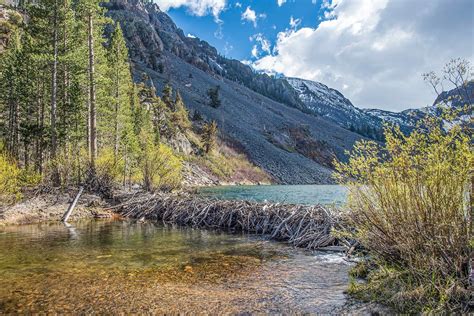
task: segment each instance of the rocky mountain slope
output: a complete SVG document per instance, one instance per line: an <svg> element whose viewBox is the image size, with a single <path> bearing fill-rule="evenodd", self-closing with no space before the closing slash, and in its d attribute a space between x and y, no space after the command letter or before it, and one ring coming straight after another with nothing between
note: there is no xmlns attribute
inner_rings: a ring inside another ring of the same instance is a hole
<svg viewBox="0 0 474 316"><path fill-rule="evenodd" d="M217 50L199 39L186 37L170 18L154 4L145 4L140 0L114 0L105 4L109 16L121 23L130 51L137 81L144 72L148 74L159 92L167 82L180 91L187 106L194 117L217 121L221 138L246 154L250 160L270 174L277 181L283 183L331 183L331 169L333 156L345 160L345 153L361 136L341 127L327 119L303 112L304 105L300 100L296 90L289 88L289 83L283 79L274 79L266 75L255 74L251 68L237 61L226 59L218 55ZM220 86L221 107L215 108L209 105L208 89Z"/></svg>
<svg viewBox="0 0 474 316"><path fill-rule="evenodd" d="M0 54L7 47L13 32L22 22L23 18L21 14L15 10L10 9L5 5L0 4Z"/></svg>
<svg viewBox="0 0 474 316"><path fill-rule="evenodd" d="M296 78L287 78L285 79L297 93L299 98L309 112L323 117L345 128L357 131L364 136L375 137L377 132L380 128L381 124L381 119L356 107L345 97L338 91L318 82Z"/></svg>
<svg viewBox="0 0 474 316"><path fill-rule="evenodd" d="M458 112L453 122L449 123L445 121L445 127L449 127L452 124L469 124L472 119L472 107L474 103L474 81L471 81L464 85L464 86L443 92L437 97L432 106L418 109L410 109L400 112L393 112L374 109L364 109L363 111L366 113L379 118L383 121L399 125L402 129L402 130L409 131L413 130L421 120L427 116L431 116L440 117L443 113L444 109L450 109L457 110Z"/></svg>

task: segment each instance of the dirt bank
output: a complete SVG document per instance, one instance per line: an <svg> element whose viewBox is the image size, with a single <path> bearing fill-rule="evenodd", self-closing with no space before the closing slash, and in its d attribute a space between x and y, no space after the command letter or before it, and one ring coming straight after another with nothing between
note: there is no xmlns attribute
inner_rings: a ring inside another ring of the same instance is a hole
<svg viewBox="0 0 474 316"><path fill-rule="evenodd" d="M77 193L77 188L65 191L56 190L52 192L39 194L27 193L23 199L17 203L12 205L4 205L0 206L0 226L19 224L27 224L51 221L59 221L64 213L67 209ZM69 220L74 221L85 218L93 218L98 215L103 217L112 216L112 213L103 211L105 207L110 206L110 201L106 201L96 195L84 193L81 197Z"/></svg>

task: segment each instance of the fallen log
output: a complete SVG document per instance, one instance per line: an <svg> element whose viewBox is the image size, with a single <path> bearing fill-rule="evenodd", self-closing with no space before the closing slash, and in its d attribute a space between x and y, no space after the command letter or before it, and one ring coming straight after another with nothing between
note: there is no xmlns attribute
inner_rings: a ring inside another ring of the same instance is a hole
<svg viewBox="0 0 474 316"><path fill-rule="evenodd" d="M78 193L73 201L68 208L68 210L66 211L61 219L62 222L66 223L68 220L78 201L80 197L84 190L83 186L82 188L81 186L80 189Z"/></svg>
<svg viewBox="0 0 474 316"><path fill-rule="evenodd" d="M274 240L285 241L294 246L310 249L316 249L331 246L341 246L336 238L331 235L331 230L337 223L337 217L320 205L313 206L273 203L261 203L245 201L228 201L204 198L190 195L179 196L163 194L134 196L116 207L114 211L125 217L141 220L161 221L166 223L211 229L220 229L265 235Z"/></svg>

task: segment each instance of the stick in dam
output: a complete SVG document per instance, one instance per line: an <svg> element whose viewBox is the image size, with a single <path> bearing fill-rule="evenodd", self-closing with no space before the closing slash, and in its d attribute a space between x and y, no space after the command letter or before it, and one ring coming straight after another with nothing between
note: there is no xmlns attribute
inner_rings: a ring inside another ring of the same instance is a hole
<svg viewBox="0 0 474 316"><path fill-rule="evenodd" d="M181 225L213 229L225 229L267 235L272 239L280 241L285 241L294 246L310 249L315 249L334 245L338 242L331 234L331 230L337 222L336 217L332 216L329 211L320 205L310 206L274 203L261 203L245 201L228 201L208 199L192 196L181 196L161 194L137 196L131 198L117 207L116 211L125 217L150 220Z"/></svg>

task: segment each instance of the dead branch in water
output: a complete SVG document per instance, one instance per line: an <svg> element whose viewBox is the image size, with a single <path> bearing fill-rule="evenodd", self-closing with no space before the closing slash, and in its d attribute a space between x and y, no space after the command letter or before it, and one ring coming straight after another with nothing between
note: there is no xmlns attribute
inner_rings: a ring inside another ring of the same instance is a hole
<svg viewBox="0 0 474 316"><path fill-rule="evenodd" d="M321 206L310 206L274 203L260 203L245 201L227 201L203 198L187 195L181 196L157 194L155 195L135 195L119 206L115 211L128 218L143 219L187 226L215 229L225 229L267 235L272 239L280 241L285 241L294 246L310 249L315 249L336 244L336 240L330 233L335 224L335 217L331 216L330 212Z"/></svg>

